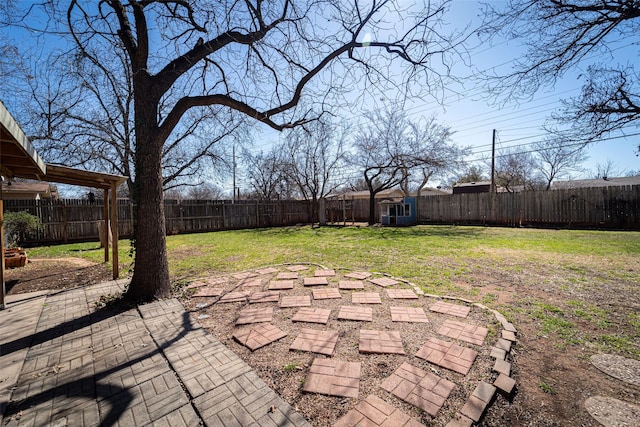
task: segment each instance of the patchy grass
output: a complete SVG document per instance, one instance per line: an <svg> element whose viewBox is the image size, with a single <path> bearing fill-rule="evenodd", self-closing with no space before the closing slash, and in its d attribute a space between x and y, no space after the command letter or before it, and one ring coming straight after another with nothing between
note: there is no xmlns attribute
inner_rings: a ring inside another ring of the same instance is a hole
<svg viewBox="0 0 640 427"><path fill-rule="evenodd" d="M501 310L516 323L530 322L536 326L536 333L553 338L556 346L580 345L639 356L640 317L631 309L627 309L629 301L637 301L640 278L640 233L447 226L424 226L399 228L349 227L303 227L227 231L166 237L173 285L178 289L195 278L251 269L275 264L304 262L317 263L331 268L383 272L408 280L430 294L445 294L470 298ZM105 252L94 242L28 249L31 257L80 257L101 263ZM132 264L128 239L119 242L120 261L124 272Z"/></svg>

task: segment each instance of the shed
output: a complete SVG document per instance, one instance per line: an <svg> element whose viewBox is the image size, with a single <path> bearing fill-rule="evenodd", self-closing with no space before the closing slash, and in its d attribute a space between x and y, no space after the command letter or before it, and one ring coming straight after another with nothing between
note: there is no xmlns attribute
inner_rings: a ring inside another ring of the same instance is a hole
<svg viewBox="0 0 640 427"><path fill-rule="evenodd" d="M90 187L104 190L105 206L104 215L105 229L109 229L109 223L117 224L118 218L116 199L117 187L125 181L127 177L109 174L93 172L45 163L15 120L10 114L2 102L0 102L0 174L3 179L10 180L21 178L53 182ZM4 228L0 226L0 309L5 309L4 264ZM119 278L117 235L117 226L112 228L113 240L112 250L113 278ZM3 219L3 195L0 186L0 225ZM108 243L105 247L105 263L109 258L109 246Z"/></svg>
<svg viewBox="0 0 640 427"><path fill-rule="evenodd" d="M416 197L405 197L400 199L396 199L384 200L379 203L381 215L381 225L404 226L417 225L416 201Z"/></svg>
<svg viewBox="0 0 640 427"><path fill-rule="evenodd" d="M463 183L457 184L453 186L453 194L479 193L489 193L491 190L491 181L479 181L477 182Z"/></svg>

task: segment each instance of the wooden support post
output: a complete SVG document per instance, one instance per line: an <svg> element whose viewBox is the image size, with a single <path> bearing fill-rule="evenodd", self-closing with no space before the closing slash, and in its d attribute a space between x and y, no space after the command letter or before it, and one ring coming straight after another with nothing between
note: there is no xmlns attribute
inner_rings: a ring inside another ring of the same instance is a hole
<svg viewBox="0 0 640 427"><path fill-rule="evenodd" d="M0 271L0 310L4 310L6 308L5 297L6 291L4 277L5 266L4 249L4 224L3 201L0 197L0 264L1 262Z"/></svg>
<svg viewBox="0 0 640 427"><path fill-rule="evenodd" d="M111 213L112 235L112 265L113 279L115 280L119 278L119 268L118 245L119 232L118 229L118 217L117 194L117 186L114 182L111 186Z"/></svg>
<svg viewBox="0 0 640 427"><path fill-rule="evenodd" d="M110 224L109 217L110 213L109 206L109 190L105 188L104 193L104 204L103 211L104 225L102 234L101 238L104 246L104 261L105 263L109 261L109 230Z"/></svg>

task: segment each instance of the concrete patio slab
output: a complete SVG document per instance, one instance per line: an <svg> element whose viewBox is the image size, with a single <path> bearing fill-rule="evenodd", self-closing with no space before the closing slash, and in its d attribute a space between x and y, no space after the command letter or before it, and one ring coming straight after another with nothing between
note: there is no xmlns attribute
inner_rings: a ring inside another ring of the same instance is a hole
<svg viewBox="0 0 640 427"><path fill-rule="evenodd" d="M220 287L213 287L205 286L200 288L199 288L195 294L192 296L197 297L218 297L222 295L224 291L224 288Z"/></svg>
<svg viewBox="0 0 640 427"><path fill-rule="evenodd" d="M251 304L255 303L278 302L280 297L280 291L271 291L261 291L252 293L249 297L249 303Z"/></svg>
<svg viewBox="0 0 640 427"><path fill-rule="evenodd" d="M449 369L464 375L468 373L477 356L476 351L456 344L435 338L430 338L419 350L416 354L416 356L436 365Z"/></svg>
<svg viewBox="0 0 640 427"><path fill-rule="evenodd" d="M432 373L425 371L406 362L404 362L393 374L382 382L381 387L402 400L423 410L432 416L436 416L438 412L445 402L451 392L456 387L455 383L451 382Z"/></svg>
<svg viewBox="0 0 640 427"><path fill-rule="evenodd" d="M365 304L381 304L382 302L380 298L380 294L375 292L353 292L352 295L352 303Z"/></svg>
<svg viewBox="0 0 640 427"><path fill-rule="evenodd" d="M488 329L482 326L469 324L450 320L445 320L442 326L438 329L437 333L446 336L480 346L482 345L488 332Z"/></svg>
<svg viewBox="0 0 640 427"><path fill-rule="evenodd" d="M236 321L236 325L240 325L254 323L271 322L273 315L273 307L261 307L257 308L249 307L251 308L246 308L240 311L238 315L238 319Z"/></svg>
<svg viewBox="0 0 640 427"><path fill-rule="evenodd" d="M390 307L391 319L395 322L425 323L428 323L429 321L425 313L423 308L419 307Z"/></svg>
<svg viewBox="0 0 640 427"><path fill-rule="evenodd" d="M338 288L340 289L349 290L364 289L364 283L360 280L340 280L338 284Z"/></svg>
<svg viewBox="0 0 640 427"><path fill-rule="evenodd" d="M233 338L251 350L254 351L280 339L288 335L278 328L271 324L262 323L240 331L236 331L233 335Z"/></svg>
<svg viewBox="0 0 640 427"><path fill-rule="evenodd" d="M348 362L330 359L323 359L315 358L310 368L303 387L303 391L328 395L335 396L357 398L359 391L359 382L361 371L361 366L360 362Z"/></svg>
<svg viewBox="0 0 640 427"><path fill-rule="evenodd" d="M373 321L373 309L369 307L353 306L341 306L337 319L344 320L365 321L369 322Z"/></svg>
<svg viewBox="0 0 640 427"><path fill-rule="evenodd" d="M319 269L315 270L314 275L316 277L332 277L336 276L336 274L335 270L331 269Z"/></svg>
<svg viewBox="0 0 640 427"><path fill-rule="evenodd" d="M368 272L352 272L344 275L344 277L351 278L359 280L364 280L372 276L372 273Z"/></svg>
<svg viewBox="0 0 640 427"><path fill-rule="evenodd" d="M418 299L418 295L413 291L409 289L386 289L387 296L392 299Z"/></svg>
<svg viewBox="0 0 640 427"><path fill-rule="evenodd" d="M400 354L405 354L400 333L397 331L387 331L369 330L361 329L359 339L359 353Z"/></svg>
<svg viewBox="0 0 640 427"><path fill-rule="evenodd" d="M398 281L387 277L380 277L382 278L370 279L370 282L374 284L382 287L386 287L395 285L401 282Z"/></svg>
<svg viewBox="0 0 640 427"><path fill-rule="evenodd" d="M233 291L235 292L230 292L223 295L218 301L218 303L225 303L242 302L246 302L248 297L251 293L248 291Z"/></svg>
<svg viewBox="0 0 640 427"><path fill-rule="evenodd" d="M281 308L304 307L311 306L311 296L282 296L279 306Z"/></svg>
<svg viewBox="0 0 640 427"><path fill-rule="evenodd" d="M464 306L459 304L455 304L439 301L430 306L429 309L431 311L463 318L467 317L470 311L470 307Z"/></svg>
<svg viewBox="0 0 640 427"><path fill-rule="evenodd" d="M293 289L294 287L295 281L293 280L274 280L276 281L271 281L268 287L269 290L284 290Z"/></svg>
<svg viewBox="0 0 640 427"><path fill-rule="evenodd" d="M277 274L276 279L277 280L297 280L299 276L296 272L281 272Z"/></svg>
<svg viewBox="0 0 640 427"><path fill-rule="evenodd" d="M289 350L297 350L323 354L328 356L332 355L338 340L338 332L329 330L318 330L302 328L291 345Z"/></svg>
<svg viewBox="0 0 640 427"><path fill-rule="evenodd" d="M303 279L303 285L306 286L324 286L329 284L329 283L326 277L307 277Z"/></svg>
<svg viewBox="0 0 640 427"><path fill-rule="evenodd" d="M287 266L286 269L292 272L306 271L309 270L309 266L303 265L290 265L292 266Z"/></svg>
<svg viewBox="0 0 640 427"><path fill-rule="evenodd" d="M332 427L360 427L364 426L377 427L423 427L423 424L417 421L385 401L374 395L369 395L365 400L360 402L351 410L336 422Z"/></svg>
<svg viewBox="0 0 640 427"><path fill-rule="evenodd" d="M314 300L331 299L338 299L343 298L338 289L334 288L325 288L323 289L313 289L312 293Z"/></svg>
<svg viewBox="0 0 640 427"><path fill-rule="evenodd" d="M301 308L291 320L294 322L303 322L324 324L328 323L329 318L331 313L331 309L325 309L305 307Z"/></svg>

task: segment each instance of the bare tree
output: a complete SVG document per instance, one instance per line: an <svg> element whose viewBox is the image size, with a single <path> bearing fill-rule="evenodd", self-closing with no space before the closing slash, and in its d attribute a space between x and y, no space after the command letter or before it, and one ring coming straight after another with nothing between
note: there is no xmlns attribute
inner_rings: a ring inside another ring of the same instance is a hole
<svg viewBox="0 0 640 427"><path fill-rule="evenodd" d="M106 0L99 3L49 0L42 9L31 8L49 14L52 20L66 19L65 23L56 21L56 29L66 26L79 54L95 63L109 63L115 51L123 51L131 73L135 124L134 196L137 216L135 270L126 297L141 301L169 295L170 291L162 197L163 184L162 155L167 141L189 112L218 105L236 111L277 130L295 127L316 119L313 111L298 107L303 97L320 103L325 110L349 88L403 88L416 94L438 94L463 37L441 21L448 5L431 2L407 5L385 0L369 3L327 0L229 1L220 2L171 0ZM389 74L393 64L394 76Z"/></svg>
<svg viewBox="0 0 640 427"><path fill-rule="evenodd" d="M535 153L537 160L536 164L540 175L545 180L545 190L549 190L554 180L564 177L573 172L582 172L581 164L588 158L584 145L578 144L563 144L554 139L546 139L534 145Z"/></svg>
<svg viewBox="0 0 640 427"><path fill-rule="evenodd" d="M282 168L287 177L289 182L295 183L304 199L310 202L310 218L317 218L318 200L326 196L344 183L340 181L339 172L344 169L345 155L344 149L345 141L348 135L348 129L323 121L318 121L307 126L294 129L289 133L282 149L284 155Z"/></svg>
<svg viewBox="0 0 640 427"><path fill-rule="evenodd" d="M438 124L432 118L425 124L416 123L409 120L401 110L389 109L384 112L377 112L369 116L368 124L360 129L354 140L354 151L350 162L363 173L363 178L370 193L369 206L369 225L375 224L375 195L382 191L399 185L406 195L409 191L410 182L414 181L419 193L433 175L446 171L461 161L465 153L450 141L450 129Z"/></svg>
<svg viewBox="0 0 640 427"><path fill-rule="evenodd" d="M597 163L594 171L592 171L593 177L595 179L605 179L611 177L616 177L621 175L620 170L614 161L607 157L606 161Z"/></svg>
<svg viewBox="0 0 640 427"><path fill-rule="evenodd" d="M527 53L516 60L513 70L507 75L494 76L491 80L493 92L517 98L530 96L542 86L552 85L569 71L582 69L585 82L580 95L565 101L562 109L554 115L556 125L548 128L562 136L562 141L591 142L606 134L637 123L640 118L640 97L639 76L633 65L626 64L630 48L638 55L640 4L634 0L511 0L503 7L497 8L491 4L486 5L486 21L482 33L490 35L504 35L512 39L522 40L528 49Z"/></svg>
<svg viewBox="0 0 640 427"><path fill-rule="evenodd" d="M512 192L517 191L517 187L521 187L524 189L534 189L538 187L540 180L537 175L538 167L536 159L532 152L524 151L519 151L516 149L506 149L501 151L496 155L495 168L495 180L497 186L501 186L508 192Z"/></svg>
<svg viewBox="0 0 640 427"><path fill-rule="evenodd" d="M278 200L282 198L288 198L290 183L287 182L287 175L284 170L285 160L282 151L279 146L275 146L267 153L261 152L254 154L247 150L243 154L243 159L248 182L251 188L251 194L257 198L263 200Z"/></svg>

